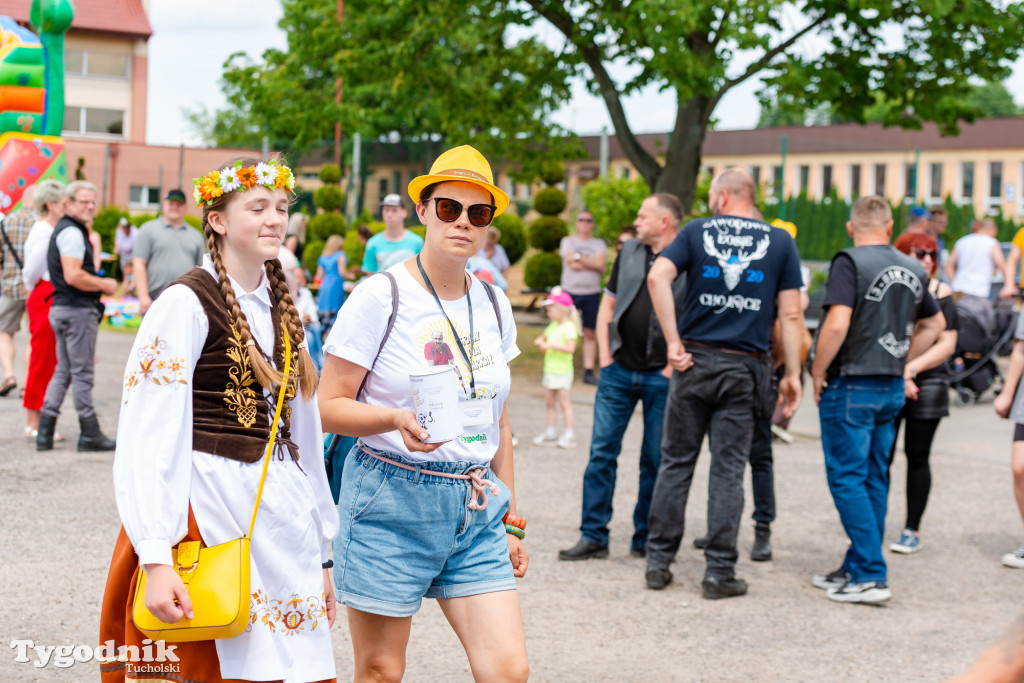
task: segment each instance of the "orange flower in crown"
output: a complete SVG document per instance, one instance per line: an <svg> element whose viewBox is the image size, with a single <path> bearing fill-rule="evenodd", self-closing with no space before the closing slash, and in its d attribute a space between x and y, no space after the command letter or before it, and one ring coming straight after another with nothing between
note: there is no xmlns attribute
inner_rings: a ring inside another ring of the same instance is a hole
<svg viewBox="0 0 1024 683"><path fill-rule="evenodd" d="M242 162L236 162L234 166L211 172L193 181L195 187L193 195L197 206L201 207L221 196L232 191L244 191L260 185L271 189L280 188L293 193L295 181L291 169L275 160L261 162L253 166L242 166Z"/></svg>

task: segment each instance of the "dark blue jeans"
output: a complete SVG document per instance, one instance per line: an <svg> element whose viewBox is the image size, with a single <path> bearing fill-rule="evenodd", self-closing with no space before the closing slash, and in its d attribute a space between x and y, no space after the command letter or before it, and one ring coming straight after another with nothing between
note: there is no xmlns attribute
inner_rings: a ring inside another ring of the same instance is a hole
<svg viewBox="0 0 1024 683"><path fill-rule="evenodd" d="M887 568L882 552L889 481L888 474L889 454L896 435L896 418L904 403L904 382L902 377L866 376L862 377L840 377L830 383L821 394L819 412L827 479L840 519L851 542L843 563L843 569L850 574L853 582L886 582Z"/></svg>
<svg viewBox="0 0 1024 683"><path fill-rule="evenodd" d="M598 545L607 546L617 468L617 459L621 451L622 439L638 401L643 403L644 432L640 455L639 491L633 517L635 531L630 545L634 548L644 548L647 542L649 509L658 469L669 380L658 371L629 371L614 362L601 370L595 401L590 459L584 475L581 538Z"/></svg>

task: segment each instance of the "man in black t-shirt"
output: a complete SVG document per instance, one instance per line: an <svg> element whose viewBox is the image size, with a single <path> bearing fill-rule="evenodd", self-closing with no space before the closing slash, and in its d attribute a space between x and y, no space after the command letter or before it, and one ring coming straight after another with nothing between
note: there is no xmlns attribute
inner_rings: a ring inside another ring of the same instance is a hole
<svg viewBox="0 0 1024 683"><path fill-rule="evenodd" d="M743 475L750 450L754 421L769 418L772 366L767 344L777 308L781 326L786 371L778 389L787 400L787 414L794 412L801 397L799 349L804 324L800 304L801 275L796 247L788 232L755 219L756 188L750 173L733 167L713 178L708 202L715 217L690 221L653 264L648 280L653 305L667 340L667 358L674 370L670 387L660 465L651 506L646 578L649 588L662 589L672 580L669 568L683 537L685 508L693 473L705 434L709 435L711 454L705 577L702 586L705 599L718 599L746 594L747 583L735 577L736 541L743 505ZM680 272L688 276L682 311L678 317L670 284Z"/></svg>
<svg viewBox="0 0 1024 683"><path fill-rule="evenodd" d="M634 224L637 229L637 239L629 240L619 252L602 296L597 314L596 335L601 370L595 399L593 427L589 462L584 475L581 538L575 546L559 552L559 560L579 560L608 556L609 531L618 457L621 449L622 439L638 401L643 403L644 434L640 454L639 491L633 517L635 531L631 543L631 555L642 558L646 551L650 502L658 470L666 399L669 383L665 341L653 310L647 284L647 275L656 256L672 242L678 232L683 207L676 196L656 193L643 201ZM674 287L681 290L684 277L680 276Z"/></svg>
<svg viewBox="0 0 1024 683"><path fill-rule="evenodd" d="M824 302L826 313L813 347L812 377L819 415L828 484L850 544L841 567L831 573L813 576L812 584L827 591L828 599L839 602L876 603L891 598L882 548L888 492L889 455L896 435L896 418L905 403L905 363L930 348L945 325L944 317L927 288L927 276L919 262L889 246L893 222L889 205L883 197L871 196L859 199L853 206L847 228L855 247L841 251L832 261Z"/></svg>

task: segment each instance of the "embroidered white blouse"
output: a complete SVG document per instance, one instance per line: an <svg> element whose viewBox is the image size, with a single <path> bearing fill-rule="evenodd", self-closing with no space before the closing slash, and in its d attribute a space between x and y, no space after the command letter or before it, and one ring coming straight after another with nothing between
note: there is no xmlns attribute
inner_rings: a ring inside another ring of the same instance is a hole
<svg viewBox="0 0 1024 683"><path fill-rule="evenodd" d="M118 509L127 534L142 564L171 564L171 549L186 533L190 504L204 542L214 546L247 534L262 470L262 460L249 464L192 449L192 376L209 330L209 321L196 295L183 284L166 288L147 313L137 334L126 369L114 464L114 481ZM223 677L254 680L318 681L336 676L326 613L322 565L331 555L331 543L339 528L337 513L324 471L322 431L316 397L306 401L301 394L291 401L291 438L298 446L300 461L271 459L251 543L251 625L236 638L216 641ZM260 349L273 349L272 303L264 276L255 291L247 293L231 279L237 299ZM206 255L202 268L215 277L212 261Z"/></svg>

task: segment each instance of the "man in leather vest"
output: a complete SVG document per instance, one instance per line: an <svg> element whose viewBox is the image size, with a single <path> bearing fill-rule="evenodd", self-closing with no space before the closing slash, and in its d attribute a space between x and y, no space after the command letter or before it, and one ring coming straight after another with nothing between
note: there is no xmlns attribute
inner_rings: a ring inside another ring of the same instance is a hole
<svg viewBox="0 0 1024 683"><path fill-rule="evenodd" d="M673 579L669 568L683 538L686 502L705 433L711 446L706 567L702 588L705 599L718 599L745 595L748 584L735 576L737 534L743 510L743 477L751 447L754 422L771 416L770 390L773 372L768 346L776 311L780 321L786 370L778 389L787 401L786 413L791 415L801 400L799 345L804 326L800 303L801 274L796 244L787 232L760 221L755 207L756 186L749 172L733 167L713 178L708 202L714 216L690 221L654 262L648 278L651 299L667 341L667 358L674 370L670 385L659 470L651 505L646 578L648 588L663 589ZM683 271L688 276L681 316L670 284Z"/></svg>
<svg viewBox="0 0 1024 683"><path fill-rule="evenodd" d="M813 576L812 584L827 591L829 599L839 602L876 603L891 598L882 549L888 491L889 453L896 435L895 419L905 402L904 364L931 346L946 324L936 301L927 291L927 276L917 260L902 254L889 245L893 223L890 206L884 198L871 196L859 199L853 206L847 228L855 247L842 251L832 260L824 303L827 312L816 338L811 372L818 406L828 484L850 544L842 566L831 574Z"/></svg>
<svg viewBox="0 0 1024 683"><path fill-rule="evenodd" d="M47 257L47 264L54 290L49 320L56 338L57 365L46 391L36 441L37 451L52 449L56 421L68 387L72 388L75 407L79 417L81 432L78 444L78 451L106 451L114 449L115 442L105 437L100 430L92 398L95 353L98 323L102 316L101 294L113 295L117 288L116 279L97 277L87 226L95 216L97 200L96 186L85 181L75 181L68 185L65 194L68 200L65 215L56 225L50 240Z"/></svg>
<svg viewBox="0 0 1024 683"><path fill-rule="evenodd" d="M643 403L644 434L641 448L638 497L633 516L634 530L630 552L635 557L645 557L648 531L648 515L659 462L666 400L671 369L667 364L665 340L651 304L646 278L656 256L672 242L678 232L683 210L678 198L669 194L654 194L643 201L636 220L637 238L628 241L619 252L602 296L597 314L596 335L601 370L595 401L590 457L583 479L583 504L580 541L573 547L559 552L559 560L580 560L608 556L609 533L618 457L621 451L622 439L638 401ZM677 302L681 302L685 276L680 275L673 284Z"/></svg>

